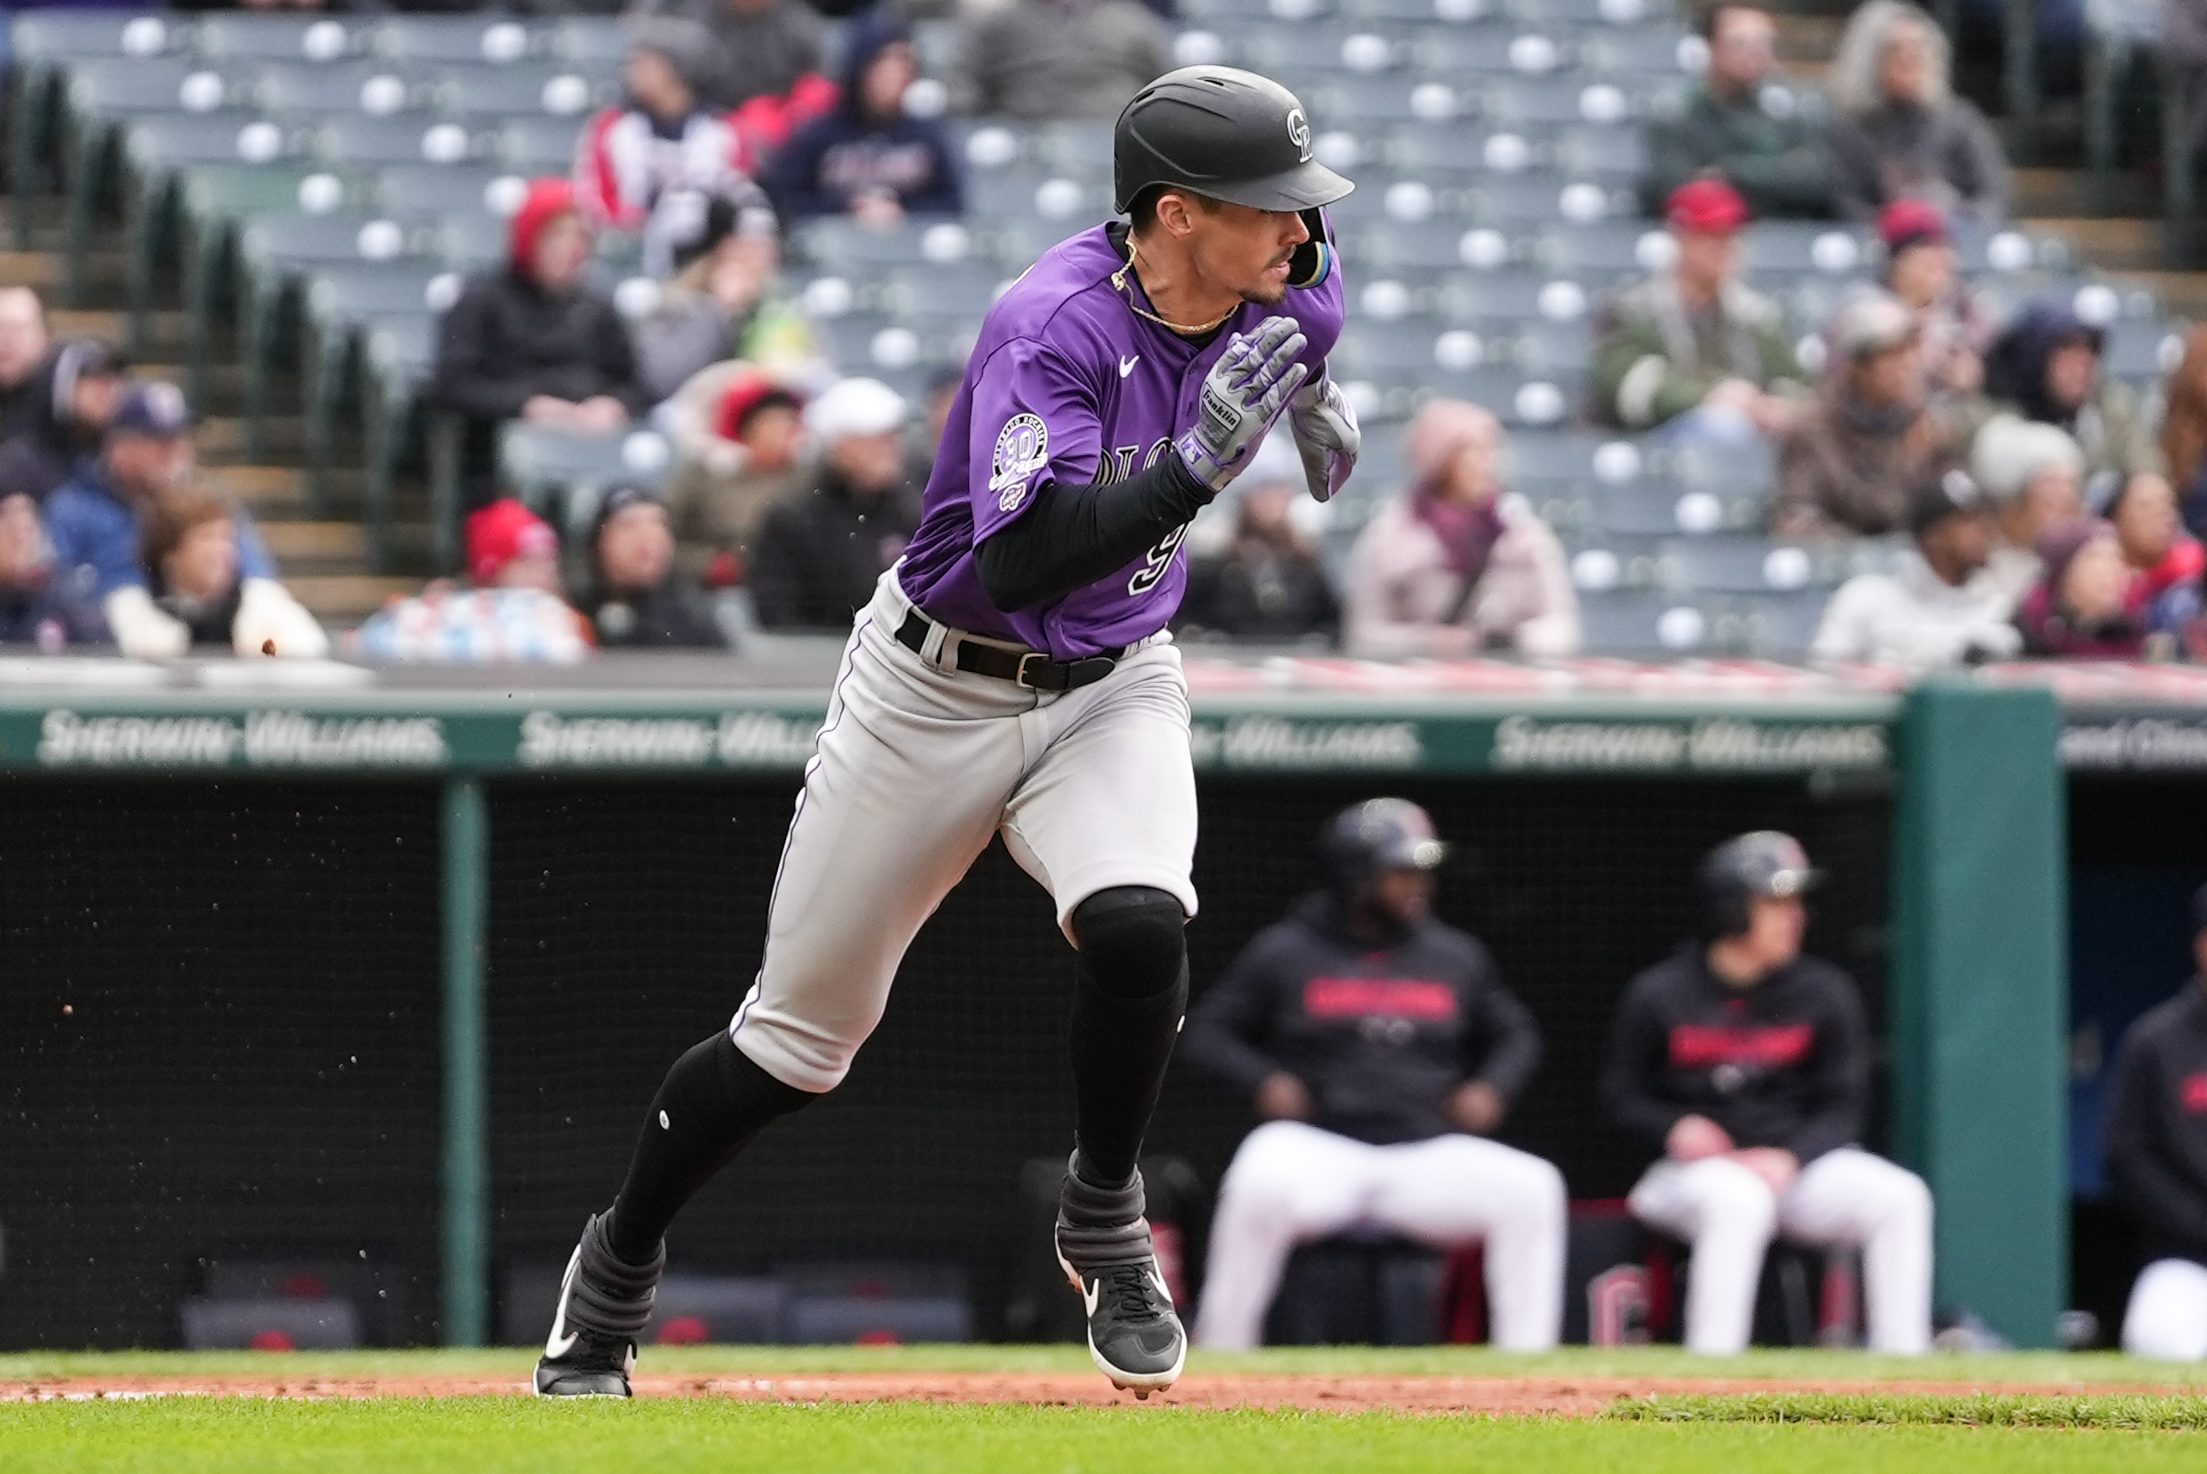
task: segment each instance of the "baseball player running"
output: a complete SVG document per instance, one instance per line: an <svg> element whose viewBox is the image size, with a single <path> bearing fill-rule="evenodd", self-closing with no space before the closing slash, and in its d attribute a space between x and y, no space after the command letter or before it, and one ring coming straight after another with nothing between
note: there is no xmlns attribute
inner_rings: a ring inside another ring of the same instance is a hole
<svg viewBox="0 0 2207 1474"><path fill-rule="evenodd" d="M1560 1331L1568 1196L1560 1172L1536 1156L1488 1139L1539 1063L1540 1038L1531 1015L1503 984L1478 941L1430 916L1435 871L1447 854L1424 810L1403 799L1379 797L1345 811L1328 824L1320 848L1329 888L1302 900L1287 919L1259 933L1206 995L1190 1022L1184 1049L1190 1061L1249 1093L1267 1120L1242 1143L1225 1177L1210 1237L1209 1270L1196 1336L1207 1347L1237 1351L1256 1346L1285 1261L1294 1244L1370 1223L1443 1248L1482 1238L1495 1345L1521 1351L1552 1349Z"/></svg>
<svg viewBox="0 0 2207 1474"><path fill-rule="evenodd" d="M1614 1020L1600 1089L1611 1117L1626 1131L1663 1151L1629 1194L1637 1218L1691 1244L1684 1341L1695 1352L1735 1353L1747 1346L1764 1253L1775 1234L1813 1245L1854 1245L1863 1251L1869 1344L1877 1351L1911 1354L1929 1350L1933 1200L1916 1174L1857 1148L1867 1096L1869 1045L1859 996L1843 971L1800 953L1807 915L1802 897L1820 878L1793 837L1768 831L1737 836L1708 854L1696 875L1702 910L1700 940L1632 979Z"/></svg>
<svg viewBox="0 0 2207 1474"><path fill-rule="evenodd" d="M1076 960L1071 1034L1077 1132L1054 1234L1059 1261L1086 1301L1091 1357L1112 1382L1143 1397L1180 1376L1186 1337L1154 1260L1136 1160L1186 1004L1185 922L1197 907L1189 876L1197 825L1185 677L1166 630L1186 582L1178 545L1187 522L1242 470L1276 418L1286 416L1314 496L1329 497L1349 475L1360 442L1354 418L1324 368L1342 321L1342 286L1321 210L1353 187L1311 158L1309 120L1291 92L1256 74L1208 65L1171 71L1136 94L1115 127L1115 205L1128 215L1053 247L988 313L952 409L913 543L856 620L784 848L760 971L729 1026L681 1056L652 1100L628 1175L610 1209L589 1219L569 1265L535 1388L542 1395L623 1396L664 1261L663 1234L685 1201L771 1122L837 1085L879 1017L910 939L995 833L1049 893Z"/></svg>
<svg viewBox="0 0 2207 1474"><path fill-rule="evenodd" d="M2115 1063L2105 1130L2106 1170L2120 1200L2143 1229L2147 1264L2134 1283L2122 1329L2122 1348L2133 1355L2190 1362L2207 1358L2207 887L2190 903L2196 973L2177 993L2137 1019L2125 1033Z"/></svg>

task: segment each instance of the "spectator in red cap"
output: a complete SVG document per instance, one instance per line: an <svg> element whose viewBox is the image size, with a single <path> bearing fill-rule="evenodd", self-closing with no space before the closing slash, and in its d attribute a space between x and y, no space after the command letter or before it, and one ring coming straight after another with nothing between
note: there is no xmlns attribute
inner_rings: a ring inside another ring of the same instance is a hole
<svg viewBox="0 0 2207 1474"><path fill-rule="evenodd" d="M1998 327L1991 308L1962 278L1948 220L1936 206L1919 199L1902 199L1887 205L1877 219L1877 230L1887 253L1882 284L1917 316L1921 331L1924 366L1935 395L1960 396L1976 394L1983 384L1983 352Z"/></svg>
<svg viewBox="0 0 2207 1474"><path fill-rule="evenodd" d="M512 221L510 260L475 277L442 319L434 378L435 399L468 421L464 466L471 503L489 501L494 472L496 426L503 421L517 419L584 434L616 432L647 405L637 378L627 327L608 295L585 281L592 240L571 183L555 178L535 180Z"/></svg>
<svg viewBox="0 0 2207 1474"><path fill-rule="evenodd" d="M1701 29L1709 48L1709 63L1701 83L1673 115L1654 120L1647 129L1649 163L1640 188L1646 209L1656 215L1677 187L1701 177L1715 177L1735 187L1758 216L1824 218L1833 212L1833 178L1820 95L1800 93L1773 78L1776 29L1770 16L1759 7L1720 2L1704 13Z"/></svg>
<svg viewBox="0 0 2207 1474"><path fill-rule="evenodd" d="M674 402L674 436L679 461L668 486L669 522L676 541L676 567L709 588L725 588L745 581L757 530L768 509L810 485L802 460L804 397L786 382L754 365L737 360L700 373Z"/></svg>
<svg viewBox="0 0 2207 1474"><path fill-rule="evenodd" d="M558 540L552 528L516 499L504 498L471 512L465 524L465 558L471 587L455 588L448 580L433 581L418 597L394 600L362 625L347 643L352 654L374 660L464 663L478 662L569 663L582 659L590 650L589 626L562 596Z"/></svg>
<svg viewBox="0 0 2207 1474"><path fill-rule="evenodd" d="M1952 94L1948 38L1928 13L1905 0L1870 0L1853 13L1828 74L1827 87L1837 114L1832 133L1839 212L1847 218L1871 221L1886 204L1905 198L1926 199L1960 218L2003 221L2009 210L2009 174L2001 148L1985 118L1971 103Z"/></svg>
<svg viewBox="0 0 2207 1474"><path fill-rule="evenodd" d="M1750 214L1738 192L1720 180L1704 179L1685 184L1671 195L1666 214L1676 249L1673 263L1612 297L1596 320L1592 384L1596 419L1630 430L1663 426L1673 439L1728 442L1778 434L1791 422L1803 379L1777 305L1738 281L1738 233Z"/></svg>

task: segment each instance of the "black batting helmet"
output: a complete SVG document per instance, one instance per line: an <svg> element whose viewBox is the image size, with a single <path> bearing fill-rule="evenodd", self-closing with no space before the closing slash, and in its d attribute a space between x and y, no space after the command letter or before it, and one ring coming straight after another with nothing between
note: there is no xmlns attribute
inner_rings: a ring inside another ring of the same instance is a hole
<svg viewBox="0 0 2207 1474"><path fill-rule="evenodd" d="M1334 816L1320 836L1319 859L1328 883L1342 898L1353 898L1360 888L1383 870L1408 868L1431 871L1445 862L1450 848L1438 838L1431 819L1421 807L1402 798L1384 797L1367 800Z"/></svg>
<svg viewBox="0 0 2207 1474"><path fill-rule="evenodd" d="M1709 942L1739 935L1748 930L1750 903L1756 897L1781 899L1803 895L1822 881L1824 875L1812 867L1803 847L1792 836L1776 831L1756 831L1734 837L1713 849L1703 860L1696 875L1703 938Z"/></svg>
<svg viewBox="0 0 2207 1474"><path fill-rule="evenodd" d="M1211 198L1267 211L1303 211L1331 204L1353 191L1350 181L1313 159L1308 116L1292 91L1252 71L1202 64L1170 71L1142 88L1119 115L1114 136L1115 208L1130 212L1138 195L1152 186L1177 186Z"/></svg>

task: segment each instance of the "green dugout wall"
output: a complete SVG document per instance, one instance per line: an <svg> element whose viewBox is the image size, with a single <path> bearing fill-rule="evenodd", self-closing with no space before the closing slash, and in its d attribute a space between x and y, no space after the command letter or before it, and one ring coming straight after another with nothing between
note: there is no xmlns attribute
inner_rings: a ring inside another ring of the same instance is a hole
<svg viewBox="0 0 2207 1474"><path fill-rule="evenodd" d="M2207 727L2162 715L2063 716L2048 692L1979 676L1896 695L1812 677L1562 681L1503 669L1500 690L1373 690L1346 664L1322 663L1296 690L1255 666L1197 683L1194 754L1203 779L1369 792L1462 779L1578 794L1673 784L1685 805L1695 783L1783 783L1796 792L1878 793L1893 790L1890 1137L1898 1155L1928 1176L1939 1198L1939 1301L1968 1306L2019 1345L2050 1345L2066 1293L2063 1157L2062 765L2167 765L2190 753L2207 766ZM795 782L825 702L813 681L754 689L554 689L457 692L354 684L340 690L164 685L45 687L17 673L0 685L0 776L12 784L58 781L104 795L186 784L286 792L317 784L391 796L392 820L354 824L362 854L394 825L403 845L432 844L435 1001L413 1030L435 1044L405 1069L437 1071L438 1329L448 1341L476 1344L490 1336L495 1222L490 1018L492 786L533 775L542 794L638 779L659 791L682 778ZM402 874L391 880L394 914L419 915ZM1600 803L1579 803L1575 822L1600 828Z"/></svg>

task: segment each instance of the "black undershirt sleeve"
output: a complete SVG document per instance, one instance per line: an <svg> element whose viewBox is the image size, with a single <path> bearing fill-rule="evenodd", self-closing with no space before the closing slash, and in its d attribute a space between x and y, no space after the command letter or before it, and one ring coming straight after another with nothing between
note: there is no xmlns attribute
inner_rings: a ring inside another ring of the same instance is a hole
<svg viewBox="0 0 2207 1474"><path fill-rule="evenodd" d="M976 550L980 577L991 600L1001 611L1012 612L1051 600L1089 584L1138 557L1189 520L1212 499L1213 491L1190 472L1178 454L1166 453L1153 465L1125 480L1101 485L1049 485L1022 518L985 539Z"/></svg>

